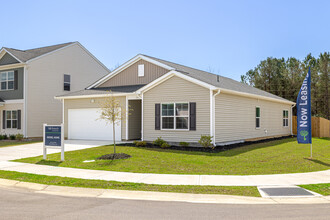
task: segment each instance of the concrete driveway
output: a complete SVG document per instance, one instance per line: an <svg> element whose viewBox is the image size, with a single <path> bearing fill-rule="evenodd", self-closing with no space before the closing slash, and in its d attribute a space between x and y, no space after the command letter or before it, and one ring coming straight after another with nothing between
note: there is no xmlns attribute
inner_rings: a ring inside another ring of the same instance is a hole
<svg viewBox="0 0 330 220"><path fill-rule="evenodd" d="M19 159L28 157L32 157L39 156L43 154L43 144L44 143L40 142L39 143L35 143L23 145L14 146L8 147L4 147L0 148L0 161L5 161ZM108 141L101 141L81 140L65 140L65 151L70 151L83 149L95 147L105 145L111 144L114 142ZM47 154L55 153L60 152L60 149L47 149Z"/></svg>

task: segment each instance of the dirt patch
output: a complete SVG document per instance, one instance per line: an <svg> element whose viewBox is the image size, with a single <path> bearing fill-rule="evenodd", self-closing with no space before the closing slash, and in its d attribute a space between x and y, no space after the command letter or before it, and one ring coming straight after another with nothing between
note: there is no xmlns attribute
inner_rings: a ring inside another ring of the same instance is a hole
<svg viewBox="0 0 330 220"><path fill-rule="evenodd" d="M110 160L123 159L127 159L131 157L130 155L123 153L118 153L114 154L107 154L97 158L99 160Z"/></svg>

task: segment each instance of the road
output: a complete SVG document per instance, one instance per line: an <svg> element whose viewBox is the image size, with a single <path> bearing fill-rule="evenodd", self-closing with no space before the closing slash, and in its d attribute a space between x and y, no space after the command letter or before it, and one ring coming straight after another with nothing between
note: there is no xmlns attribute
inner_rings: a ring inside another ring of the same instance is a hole
<svg viewBox="0 0 330 220"><path fill-rule="evenodd" d="M330 213L330 204L306 205L242 205L220 204L201 204L193 203L171 202L142 201L94 198L68 197L56 196L25 191L17 189L10 189L0 188L0 219L92 219L181 219L259 219L329 219Z"/></svg>

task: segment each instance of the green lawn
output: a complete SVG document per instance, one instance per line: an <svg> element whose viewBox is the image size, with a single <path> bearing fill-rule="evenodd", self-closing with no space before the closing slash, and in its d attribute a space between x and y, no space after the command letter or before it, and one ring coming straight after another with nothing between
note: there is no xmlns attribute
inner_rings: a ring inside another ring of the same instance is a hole
<svg viewBox="0 0 330 220"><path fill-rule="evenodd" d="M89 180L74 178L51 176L39 175L23 173L11 171L0 171L0 177L4 179L18 180L19 181L36 183L50 185L68 186L75 187L95 188L110 189L123 190L146 191L173 192L184 193L207 194L217 194L234 195L249 196L260 197L257 187L247 186L240 187L236 186L194 186L172 185L163 185L147 184L137 183L119 182L113 181L93 180Z"/></svg>
<svg viewBox="0 0 330 220"><path fill-rule="evenodd" d="M325 196L329 196L330 194L330 183L326 183L322 184L315 184L305 185L301 185L299 186L304 188L320 194Z"/></svg>
<svg viewBox="0 0 330 220"><path fill-rule="evenodd" d="M12 142L4 141L0 141L0 148L3 147L13 146L17 145L21 145L34 143L41 142L39 141L22 141Z"/></svg>
<svg viewBox="0 0 330 220"><path fill-rule="evenodd" d="M22 162L42 164L65 167L70 167L88 169L148 173L188 174L248 175L257 174L277 174L286 173L309 172L330 169L330 138L313 138L313 160L307 159L310 154L310 145L297 144L295 137L286 139L278 140L263 143L255 144L217 153L191 152L166 149L136 148L138 147L117 146L117 151L131 155L132 157L124 160L104 161L99 161L88 163L83 163L84 160L92 160L102 155L113 152L113 146L103 146L89 149L67 152L65 154L66 162L60 163L60 154L47 155L49 160L42 160L42 156L17 160Z"/></svg>

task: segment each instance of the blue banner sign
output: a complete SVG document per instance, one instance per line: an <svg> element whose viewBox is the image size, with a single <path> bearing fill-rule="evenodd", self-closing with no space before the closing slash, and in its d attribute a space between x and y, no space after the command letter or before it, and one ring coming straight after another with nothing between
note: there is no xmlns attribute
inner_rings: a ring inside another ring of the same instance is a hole
<svg viewBox="0 0 330 220"><path fill-rule="evenodd" d="M45 141L45 146L57 146L61 147L62 146L61 139L61 133L62 131L61 126L47 126L46 124L45 129L45 135L44 133Z"/></svg>
<svg viewBox="0 0 330 220"><path fill-rule="evenodd" d="M311 144L312 142L312 138L311 117L311 76L310 67L308 73L306 76L304 80L298 95L297 100L297 139L298 143L303 144Z"/></svg>

